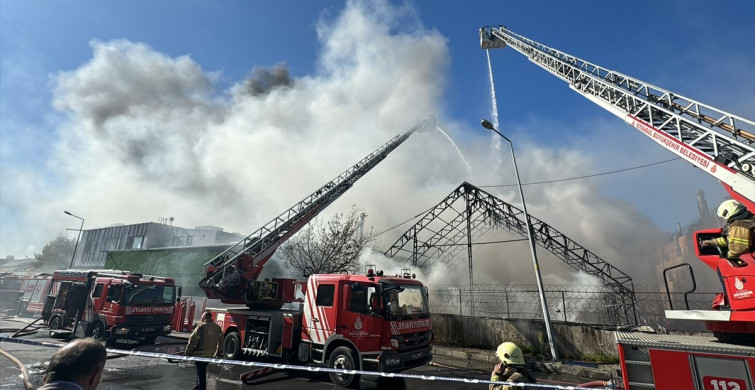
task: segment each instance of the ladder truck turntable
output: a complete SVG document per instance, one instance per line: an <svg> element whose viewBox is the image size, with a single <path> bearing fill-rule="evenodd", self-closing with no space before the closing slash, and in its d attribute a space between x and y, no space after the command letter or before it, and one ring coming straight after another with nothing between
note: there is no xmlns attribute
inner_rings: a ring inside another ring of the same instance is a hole
<svg viewBox="0 0 755 390"><path fill-rule="evenodd" d="M431 360L432 332L426 287L406 270L391 278L371 265L363 275L327 274L310 275L305 282L284 278L259 279L263 266L273 255L276 249L347 191L357 181L415 132L435 130L435 119L428 116L401 133L256 231L205 263L205 277L198 283L209 299L219 299L222 303L239 306L207 309L223 331L223 358L236 359L245 354L257 359L314 364L338 369L398 372L425 364ZM350 386L360 379L357 375L330 373L331 380L340 387ZM241 380L247 383L271 372L267 368L241 375Z"/></svg>
<svg viewBox="0 0 755 390"><path fill-rule="evenodd" d="M479 30L481 49L512 47L535 64L567 83L571 89L615 115L671 152L718 179L732 198L737 200L755 214L755 122L726 112L573 56L520 35L504 27L483 27ZM666 318L702 321L715 337L646 334L637 332L615 332L622 372L623 387L628 389L733 390L755 390L755 288L755 253L743 254L738 265L728 261L722 253L715 248L700 246L703 240L721 236L723 231L719 228L694 232L696 256L719 275L725 291L716 297L710 310L665 310ZM729 308L722 305L722 294L728 298ZM694 277L690 269L693 285Z"/></svg>

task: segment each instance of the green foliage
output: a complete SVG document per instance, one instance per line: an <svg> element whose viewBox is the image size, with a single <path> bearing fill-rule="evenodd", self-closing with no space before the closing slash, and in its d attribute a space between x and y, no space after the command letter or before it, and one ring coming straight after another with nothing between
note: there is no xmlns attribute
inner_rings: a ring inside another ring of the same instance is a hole
<svg viewBox="0 0 755 390"><path fill-rule="evenodd" d="M65 235L61 234L45 245L40 253L35 253L34 256L36 260L31 266L40 271L49 271L69 268L76 243L76 239L68 239Z"/></svg>

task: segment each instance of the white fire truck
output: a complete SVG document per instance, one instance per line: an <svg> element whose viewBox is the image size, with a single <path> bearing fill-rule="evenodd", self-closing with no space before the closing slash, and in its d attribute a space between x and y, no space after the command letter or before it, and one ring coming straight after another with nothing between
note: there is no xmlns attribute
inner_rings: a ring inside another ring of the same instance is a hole
<svg viewBox="0 0 755 390"><path fill-rule="evenodd" d="M255 232L206 263L205 278L198 283L209 299L220 299L222 303L246 305L238 308L208 309L224 331L224 356L234 360L243 353L253 357L303 363L311 363L344 370L372 370L386 372L397 372L425 364L431 360L431 325L426 288L405 270L399 275L390 278L371 266L364 275L310 275L305 283L292 279L278 278L258 280L262 269L278 247L344 193L359 179L416 131L435 130L434 119L427 118L400 134ZM350 386L358 380L358 375L330 373L331 381L340 386ZM270 370L260 370L241 376L245 382L267 374ZM295 309L283 309L286 303L294 303Z"/></svg>
<svg viewBox="0 0 755 390"><path fill-rule="evenodd" d="M532 40L501 27L484 27L479 30L482 49L511 47L539 66L567 83L571 89L615 115L671 152L718 179L731 196L745 205L751 212L755 211L755 122L726 112L589 62ZM701 240L722 236L722 228L695 232L696 253L703 262L720 275L724 291L714 302L711 310L666 310L666 318L702 320L715 337L698 337L648 334L632 332L616 332L623 377L623 386L628 389L697 390L754 390L755 366L755 285L755 258L752 253L740 256L740 262L730 262L712 248L701 248ZM722 305L724 294L729 304Z"/></svg>

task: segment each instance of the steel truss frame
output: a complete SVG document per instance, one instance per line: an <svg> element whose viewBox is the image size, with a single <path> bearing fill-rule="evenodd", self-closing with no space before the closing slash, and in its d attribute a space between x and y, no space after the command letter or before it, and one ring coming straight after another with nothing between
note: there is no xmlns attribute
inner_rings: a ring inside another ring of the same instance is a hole
<svg viewBox="0 0 755 390"><path fill-rule="evenodd" d="M410 264L414 267L425 268L439 264L451 270L455 269L460 261L459 252L470 246L469 237L479 238L492 229L503 229L527 239L526 225L524 211L465 181L436 206L426 213L415 225L411 227L386 251L385 255ZM625 324L637 323L637 315L634 305L635 299L633 281L628 275L605 261L541 220L529 215L533 231L533 239L537 245L553 254L573 269L584 272L597 278L607 287L615 292L612 304L616 316Z"/></svg>

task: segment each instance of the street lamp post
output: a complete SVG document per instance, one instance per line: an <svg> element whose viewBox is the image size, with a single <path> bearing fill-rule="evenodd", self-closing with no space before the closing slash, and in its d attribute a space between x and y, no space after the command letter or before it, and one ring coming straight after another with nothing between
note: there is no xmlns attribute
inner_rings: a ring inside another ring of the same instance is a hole
<svg viewBox="0 0 755 390"><path fill-rule="evenodd" d="M544 318L545 326L551 351L553 361L558 361L557 351L553 336L546 298L544 293L543 284L539 267L529 214L528 214L522 187L519 175L512 141L504 135L494 128L493 124L487 120L482 119L481 123L483 127L497 134L509 143L519 192L522 204L528 237L537 283Z"/></svg>
<svg viewBox="0 0 755 390"><path fill-rule="evenodd" d="M64 211L64 213L68 215L76 218L81 220L81 224L75 245L69 269L72 269L78 244L83 230L84 219L73 214L68 211Z"/></svg>

